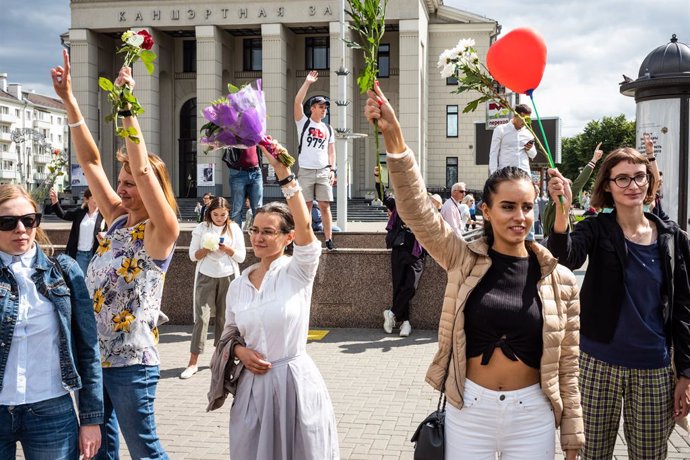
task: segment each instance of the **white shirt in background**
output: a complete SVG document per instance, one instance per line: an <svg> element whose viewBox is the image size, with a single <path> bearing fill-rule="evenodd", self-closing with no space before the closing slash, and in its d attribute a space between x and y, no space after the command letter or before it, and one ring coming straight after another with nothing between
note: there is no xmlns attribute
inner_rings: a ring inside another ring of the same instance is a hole
<svg viewBox="0 0 690 460"><path fill-rule="evenodd" d="M246 256L246 248L244 242L244 236L241 229L236 223L231 221L230 226L230 234L226 233L222 233L224 228L223 226L210 225L205 222L200 223L192 232L192 239L189 248L189 256L192 261L197 261L195 254L197 250L202 249L201 244L203 235L208 232L213 232L224 238L224 244L231 246L235 251L232 257L220 250L211 252L198 262L199 266L198 271L204 275L214 278L220 278L229 276L235 273L238 277L240 273L238 264L243 262Z"/></svg>
<svg viewBox="0 0 690 460"><path fill-rule="evenodd" d="M451 226L456 235L461 236L465 229L467 223L471 218L469 208L466 204L456 202L452 197L445 201L445 202L441 208L440 212L445 221Z"/></svg>
<svg viewBox="0 0 690 460"><path fill-rule="evenodd" d="M525 152L524 147L529 141L534 139L530 132L524 127L519 130L515 128L514 124L510 121L495 128L492 137L489 159L489 174L493 173L498 169L510 166L514 166L530 173L529 158L535 158L537 152L536 147L533 145L531 149Z"/></svg>
<svg viewBox="0 0 690 460"><path fill-rule="evenodd" d="M77 251L92 251L94 240L94 233L96 222L99 214L97 210L91 215L87 212L84 216L80 224Z"/></svg>

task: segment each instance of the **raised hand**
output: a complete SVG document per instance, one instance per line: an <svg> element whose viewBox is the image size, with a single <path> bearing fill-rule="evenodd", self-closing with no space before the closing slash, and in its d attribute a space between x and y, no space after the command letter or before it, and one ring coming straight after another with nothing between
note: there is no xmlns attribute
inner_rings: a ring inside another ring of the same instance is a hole
<svg viewBox="0 0 690 460"><path fill-rule="evenodd" d="M390 103L381 90L377 83L374 90L367 90L368 98L365 104L364 112L365 116L370 123L377 122L379 128L385 135L385 132L392 128L398 128L399 124L394 111Z"/></svg>
<svg viewBox="0 0 690 460"><path fill-rule="evenodd" d="M72 97L71 78L71 67L67 50L63 50L63 66L58 66L51 69L51 77L56 94L64 101Z"/></svg>
<svg viewBox="0 0 690 460"><path fill-rule="evenodd" d="M308 73L305 81L309 83L310 84L315 83L318 79L318 71L314 70Z"/></svg>
<svg viewBox="0 0 690 460"><path fill-rule="evenodd" d="M602 158L604 152L600 148L603 142L599 142L595 148L593 155L592 160L595 164Z"/></svg>
<svg viewBox="0 0 690 460"><path fill-rule="evenodd" d="M643 135L645 150L646 156L650 156L654 155L654 141L653 141L650 133L646 133Z"/></svg>
<svg viewBox="0 0 690 460"><path fill-rule="evenodd" d="M548 183L548 190L552 200L556 203L559 199L559 196L563 196L563 200L562 204L566 209L570 208L572 201L572 193L569 181L556 169L549 169L548 173L551 177Z"/></svg>
<svg viewBox="0 0 690 460"><path fill-rule="evenodd" d="M118 76L115 81L114 84L118 86L128 86L132 91L135 86L135 82L132 76L132 69L129 67L125 67L123 66L120 70Z"/></svg>
<svg viewBox="0 0 690 460"><path fill-rule="evenodd" d="M58 201L58 195L55 189L53 188L51 188L49 192L49 196L50 200L53 205L57 203Z"/></svg>

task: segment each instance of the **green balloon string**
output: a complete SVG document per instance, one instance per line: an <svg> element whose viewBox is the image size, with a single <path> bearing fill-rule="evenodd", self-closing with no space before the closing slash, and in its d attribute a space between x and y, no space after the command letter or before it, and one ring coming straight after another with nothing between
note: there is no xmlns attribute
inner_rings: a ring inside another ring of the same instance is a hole
<svg viewBox="0 0 690 460"><path fill-rule="evenodd" d="M533 97L533 90L529 90L526 94L529 96L537 118L537 122L539 126L544 143L549 164L552 169L555 169L555 164L551 153L549 144L536 104ZM561 195L559 195L559 201L561 205L561 210L565 213L564 201L564 197Z"/></svg>

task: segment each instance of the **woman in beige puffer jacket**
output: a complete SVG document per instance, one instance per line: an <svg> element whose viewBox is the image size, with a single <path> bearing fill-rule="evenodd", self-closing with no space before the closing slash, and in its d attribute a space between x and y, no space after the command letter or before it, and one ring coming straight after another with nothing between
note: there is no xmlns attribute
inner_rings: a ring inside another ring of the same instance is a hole
<svg viewBox="0 0 690 460"><path fill-rule="evenodd" d="M413 154L407 147L394 111L378 87L375 93L370 91L364 113L370 121L376 120L386 145L389 174L396 196L398 212L430 255L449 273L439 327L438 350L426 375L427 382L445 394L450 405L446 414L446 458L484 458L500 452L504 458L553 459L555 429L560 427L561 445L567 459L574 459L585 441L578 385L579 325L578 289L574 275L557 261L544 247L525 240L533 221L534 189L528 174L516 168L499 169L486 183L482 207L487 237L468 243L455 234L433 207ZM517 272L531 275L515 276L515 264L530 267ZM511 269L497 273L499 266Z"/></svg>

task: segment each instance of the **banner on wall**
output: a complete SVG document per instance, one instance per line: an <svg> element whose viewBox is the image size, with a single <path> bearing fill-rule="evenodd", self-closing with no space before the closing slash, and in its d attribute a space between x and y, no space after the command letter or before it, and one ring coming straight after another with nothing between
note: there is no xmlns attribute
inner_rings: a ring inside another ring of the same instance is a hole
<svg viewBox="0 0 690 460"><path fill-rule="evenodd" d="M215 176L214 178L215 170L215 163L206 163L204 164L197 164L197 186L215 186Z"/></svg>
<svg viewBox="0 0 690 460"><path fill-rule="evenodd" d="M637 104L636 135L636 146L639 151L644 152L644 134L650 134L654 143L654 149L657 156L656 160L658 169L663 173L663 182L661 191L663 208L672 220L677 222L678 218L679 194L680 187L679 178L679 157L680 99L661 99L657 100L643 101Z"/></svg>
<svg viewBox="0 0 690 460"><path fill-rule="evenodd" d="M84 187L88 186L83 170L78 163L77 165L76 163L71 164L70 176L71 180L70 181L71 186L76 187Z"/></svg>

